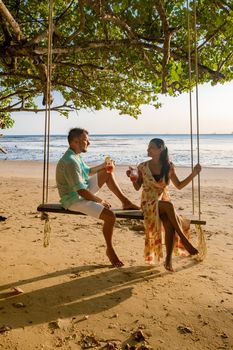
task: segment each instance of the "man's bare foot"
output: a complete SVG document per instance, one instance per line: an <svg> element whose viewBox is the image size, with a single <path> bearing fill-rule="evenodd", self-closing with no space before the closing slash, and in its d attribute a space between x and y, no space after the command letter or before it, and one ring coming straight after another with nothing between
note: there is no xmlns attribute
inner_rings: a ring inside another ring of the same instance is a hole
<svg viewBox="0 0 233 350"><path fill-rule="evenodd" d="M124 202L123 205L123 210L140 210L140 207L134 204L129 200L128 200Z"/></svg>
<svg viewBox="0 0 233 350"><path fill-rule="evenodd" d="M166 270L170 272L174 272L174 269L173 269L171 261L166 259L164 263L164 266Z"/></svg>
<svg viewBox="0 0 233 350"><path fill-rule="evenodd" d="M124 266L123 262L120 261L116 254L114 250L107 249L106 252L106 254L110 261L113 267L117 267L118 268Z"/></svg>

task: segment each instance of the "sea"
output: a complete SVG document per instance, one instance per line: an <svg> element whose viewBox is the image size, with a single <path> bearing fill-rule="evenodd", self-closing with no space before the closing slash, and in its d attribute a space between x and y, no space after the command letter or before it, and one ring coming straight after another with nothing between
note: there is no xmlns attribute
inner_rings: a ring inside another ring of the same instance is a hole
<svg viewBox="0 0 233 350"><path fill-rule="evenodd" d="M100 135L94 134L90 136L90 145L87 152L82 155L86 162L92 164L97 164L103 161L106 156L110 156L119 165L136 165L141 162L148 159L147 154L147 148L150 140L155 137L163 138L168 148L171 161L178 166L190 166L191 162L191 146L190 135L186 134L107 134ZM199 138L199 158L200 162L203 167L210 167L233 168L233 134L201 134ZM7 154L0 153L0 160L9 159L7 160L38 161L42 161L44 154L43 148L44 146L44 135L21 135L15 136L9 135L3 135L0 138L0 146L6 150ZM50 147L49 158L50 162L57 162L67 149L67 135L51 135L50 140ZM197 163L197 139L193 136L193 155L194 163Z"/></svg>

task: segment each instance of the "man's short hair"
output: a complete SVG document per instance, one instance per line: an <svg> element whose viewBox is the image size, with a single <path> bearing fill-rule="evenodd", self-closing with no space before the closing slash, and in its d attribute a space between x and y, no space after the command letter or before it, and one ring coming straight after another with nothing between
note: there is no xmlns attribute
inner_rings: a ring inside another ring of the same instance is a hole
<svg viewBox="0 0 233 350"><path fill-rule="evenodd" d="M82 128L74 128L70 130L68 134L68 139L69 145L70 143L74 138L78 138L79 137L84 133L88 134L88 131Z"/></svg>

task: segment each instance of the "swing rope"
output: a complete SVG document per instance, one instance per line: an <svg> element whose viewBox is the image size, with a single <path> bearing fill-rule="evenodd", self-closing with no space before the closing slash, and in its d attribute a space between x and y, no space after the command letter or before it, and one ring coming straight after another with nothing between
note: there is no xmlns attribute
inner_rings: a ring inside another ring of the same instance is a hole
<svg viewBox="0 0 233 350"><path fill-rule="evenodd" d="M196 116L196 125L197 147L197 163L200 163L200 142L199 121L199 94L198 87L199 79L198 74L199 76L198 67L198 57L197 36L197 32L196 9L196 0L194 0L193 4L194 30L194 61L195 69L194 67L195 77L195 94ZM191 33L190 18L189 14L190 2L191 1L187 0L186 4L187 8L187 23L188 31L187 29L188 35L188 59L189 81L189 104L190 126L190 132L191 154L191 165L192 171L194 166L194 148L193 143L194 145L193 136L193 116L192 93L192 69L191 46ZM200 221L201 219L201 195L200 172L198 175L198 184L197 188L198 194L198 215ZM192 212L194 215L195 201L194 180L192 180Z"/></svg>
<svg viewBox="0 0 233 350"><path fill-rule="evenodd" d="M193 142L193 116L192 93L192 71L191 48L191 32L190 19L189 12L190 4L189 0L187 0L186 4L187 8L188 46L188 60L189 82L189 103L190 125L190 132L191 154L191 167L193 172L194 164L194 151ZM199 110L198 87L198 61L197 38L197 31L196 8L196 0L194 0L193 12L194 14L194 42L195 64L195 70L194 68L195 76L195 84L196 106L196 119L197 151L197 162L200 163L200 145L199 138L200 140L199 131ZM202 261L205 257L207 253L207 247L204 233L200 224L195 224L195 228L197 236L198 241L197 246L199 252L195 259L198 261ZM199 220L201 220L201 199L200 176L200 172L198 175L198 212ZM192 180L192 214L194 214L195 203L194 180Z"/></svg>
<svg viewBox="0 0 233 350"><path fill-rule="evenodd" d="M189 6L189 0L187 0L187 21L188 41L188 60L189 80L189 111L190 131L190 138L191 158L191 170L193 171L194 166L193 153L194 155L193 144L193 116L192 109L193 111L192 102L192 84L191 59L191 38L190 25ZM192 178L192 213L194 216L194 210L195 206L194 203L195 197L194 186L194 181Z"/></svg>
<svg viewBox="0 0 233 350"><path fill-rule="evenodd" d="M200 143L199 124L199 95L198 84L199 80L198 61L198 45L197 40L198 42L197 33L197 26L196 7L196 0L194 0L194 32L195 38L194 36L195 50L195 74L196 82L195 80L196 90L196 118L197 138L197 162L200 163ZM199 221L201 218L201 199L200 180L200 172L198 175L198 211Z"/></svg>
<svg viewBox="0 0 233 350"><path fill-rule="evenodd" d="M50 128L51 112L50 108L51 100L51 86L52 64L52 45L53 23L53 0L49 0L48 3L49 12L48 21L48 44L47 67L46 92L46 96L45 103L46 101L45 110L45 121L44 125L45 129L44 138L44 150L43 173L43 185L42 200L43 206L48 200L48 190L49 184L48 186L49 178L49 157L50 135ZM44 246L46 247L49 245L51 229L48 212L42 212L41 219L45 220L44 231Z"/></svg>

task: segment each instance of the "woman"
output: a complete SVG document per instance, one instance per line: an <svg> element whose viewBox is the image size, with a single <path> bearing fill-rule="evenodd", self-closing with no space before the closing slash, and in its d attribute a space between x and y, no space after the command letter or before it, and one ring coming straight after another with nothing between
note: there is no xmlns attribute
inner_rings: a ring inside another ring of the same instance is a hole
<svg viewBox="0 0 233 350"><path fill-rule="evenodd" d="M163 224L165 232L166 257L164 265L167 270L173 271L171 258L173 249L175 245L176 235L177 234L182 244L191 256L198 254L198 250L194 248L187 238L184 232L184 220L178 216L170 200L167 189L170 179L176 188L181 189L192 181L192 180L201 170L201 166L197 164L190 175L181 181L177 177L174 166L169 160L168 154L168 150L162 139L155 138L150 141L147 152L151 160L141 163L138 167L138 179L132 184L137 191L143 186L141 205L144 216L145 237L145 248L144 253L146 262L150 264L154 263L155 255L159 261L162 255L161 220ZM130 178L130 169L126 173Z"/></svg>

